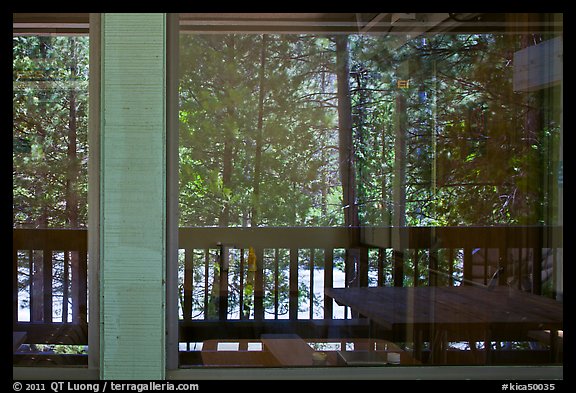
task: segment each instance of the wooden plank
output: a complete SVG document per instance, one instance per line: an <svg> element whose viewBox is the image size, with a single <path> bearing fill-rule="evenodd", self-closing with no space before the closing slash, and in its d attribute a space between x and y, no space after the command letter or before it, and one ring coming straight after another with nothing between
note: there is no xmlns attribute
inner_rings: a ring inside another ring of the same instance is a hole
<svg viewBox="0 0 576 393"><path fill-rule="evenodd" d="M365 245L384 248L394 248L393 238L403 239L402 246L406 248L428 249L433 248L466 248L489 247L493 248L506 247L533 247L537 244L547 247L555 248L563 246L563 234L561 226L505 226L501 227L406 227L402 228L384 227L370 227L362 228L362 243Z"/></svg>
<svg viewBox="0 0 576 393"><path fill-rule="evenodd" d="M348 229L339 227L269 227L265 228L257 227L230 227L226 228L218 227L206 227L198 228L187 227L179 229L179 248L217 248L218 243L227 244L236 248L272 249L309 248L345 248L349 246Z"/></svg>
<svg viewBox="0 0 576 393"><path fill-rule="evenodd" d="M41 250L47 248L55 250L70 251L74 251L87 252L87 229L61 229L57 228L43 229L25 229L15 228L13 231L13 247L19 250Z"/></svg>
<svg viewBox="0 0 576 393"><path fill-rule="evenodd" d="M88 324L81 324L54 322L50 323L20 322L15 327L16 331L26 332L27 336L27 342L41 344L56 344L79 345L84 345L88 344Z"/></svg>

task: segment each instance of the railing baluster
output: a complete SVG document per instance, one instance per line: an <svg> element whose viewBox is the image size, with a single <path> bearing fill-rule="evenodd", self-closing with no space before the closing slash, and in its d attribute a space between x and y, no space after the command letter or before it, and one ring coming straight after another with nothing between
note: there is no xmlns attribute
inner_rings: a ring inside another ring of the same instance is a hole
<svg viewBox="0 0 576 393"><path fill-rule="evenodd" d="M310 282L309 311L309 318L313 320L314 314L314 259L315 251L312 247L312 249L310 249L310 259L309 263L310 275L309 282Z"/></svg>
<svg viewBox="0 0 576 393"><path fill-rule="evenodd" d="M78 268L77 270L78 274L75 278L73 269L72 283L74 286L74 281L77 281L76 285L77 291L73 294L76 297L77 307L72 310L76 313L76 316L73 320L77 323L86 323L88 319L88 301L87 297L88 289L88 279L87 250L82 250L77 253L78 259Z"/></svg>
<svg viewBox="0 0 576 393"><path fill-rule="evenodd" d="M218 261L219 265L219 277L218 300L218 306L219 320L226 320L228 313L228 289L229 257L229 248L224 245L220 246Z"/></svg>
<svg viewBox="0 0 576 393"><path fill-rule="evenodd" d="M298 319L298 249L290 248L289 281L289 319L294 320Z"/></svg>
<svg viewBox="0 0 576 393"><path fill-rule="evenodd" d="M52 256L52 250L43 249L43 322L53 322L53 317L52 315L53 307L52 303L53 299L52 279L53 275L52 268L53 263Z"/></svg>
<svg viewBox="0 0 576 393"><path fill-rule="evenodd" d="M327 247L324 251L324 288L333 288L333 249ZM324 295L324 319L333 319L333 299L329 297Z"/></svg>
<svg viewBox="0 0 576 393"><path fill-rule="evenodd" d="M254 318L257 320L264 320L264 278L263 274L264 262L264 248L255 248L256 262L256 269L254 281Z"/></svg>
<svg viewBox="0 0 576 393"><path fill-rule="evenodd" d="M378 248L377 272L377 286L384 286L385 284L385 280L384 269L386 261L385 249L381 248Z"/></svg>
<svg viewBox="0 0 576 393"><path fill-rule="evenodd" d="M188 321L192 319L193 289L193 281L194 253L194 249L188 248L184 250L184 276L183 289L184 293L183 306L183 319Z"/></svg>

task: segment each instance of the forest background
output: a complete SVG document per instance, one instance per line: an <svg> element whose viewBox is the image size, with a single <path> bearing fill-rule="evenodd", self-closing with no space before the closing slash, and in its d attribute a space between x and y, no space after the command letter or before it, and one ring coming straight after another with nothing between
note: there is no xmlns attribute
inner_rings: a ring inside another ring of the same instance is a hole
<svg viewBox="0 0 576 393"><path fill-rule="evenodd" d="M549 225L557 222L558 151L560 136L559 87L530 91L514 91L514 54L524 48L542 43L551 38L543 34L440 34L410 38L402 35L228 34L180 34L179 133L179 225L234 227L315 226L319 227ZM87 228L88 104L88 38L77 36L19 36L13 38L13 228ZM216 287L219 272L216 266L210 274L212 288ZM196 289L202 290L203 275L198 271ZM25 277L19 282L23 291L29 285ZM303 300L308 295L302 286ZM343 270L343 262L334 265Z"/></svg>

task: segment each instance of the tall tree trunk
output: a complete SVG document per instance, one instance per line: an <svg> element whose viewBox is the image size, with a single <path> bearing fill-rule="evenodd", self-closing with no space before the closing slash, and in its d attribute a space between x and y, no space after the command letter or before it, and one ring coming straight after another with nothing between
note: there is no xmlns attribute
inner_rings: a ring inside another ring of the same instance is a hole
<svg viewBox="0 0 576 393"><path fill-rule="evenodd" d="M394 164L393 199L394 203L393 216L393 226L398 227L402 227L406 226L406 130L407 126L406 111L406 99L402 93L398 93L396 100L396 124L394 148L395 153Z"/></svg>
<svg viewBox="0 0 576 393"><path fill-rule="evenodd" d="M352 134L352 120L351 101L349 79L350 73L349 60L348 37L344 35L339 35L335 37L336 49L336 68L337 82L339 141L339 168L343 194L344 223L349 232L349 246L346 253L345 269L346 281L347 286L353 286L358 285L356 263L360 259L357 248L360 242L359 229L359 220L356 199L356 186L354 160L354 150Z"/></svg>
<svg viewBox="0 0 576 393"><path fill-rule="evenodd" d="M393 198L392 224L396 229L391 232L393 251L394 277L394 286L404 286L404 240L399 236L401 235L400 228L406 226L406 130L407 126L406 111L406 99L399 91L396 98L396 123L394 149L395 156L394 161Z"/></svg>
<svg viewBox="0 0 576 393"><path fill-rule="evenodd" d="M336 45L336 60L337 82L339 141L339 169L343 192L344 223L346 227L357 227L359 223L357 206L356 201L356 192L354 160L354 151L352 133L352 120L351 101L349 79L350 75L348 41L347 36L341 35L335 37Z"/></svg>
<svg viewBox="0 0 576 393"><path fill-rule="evenodd" d="M262 37L259 76L259 87L258 110L258 115L256 141L254 169L253 190L252 211L251 226L255 227L259 225L260 199L261 163L262 156L263 130L264 109L265 85L267 35L265 33Z"/></svg>

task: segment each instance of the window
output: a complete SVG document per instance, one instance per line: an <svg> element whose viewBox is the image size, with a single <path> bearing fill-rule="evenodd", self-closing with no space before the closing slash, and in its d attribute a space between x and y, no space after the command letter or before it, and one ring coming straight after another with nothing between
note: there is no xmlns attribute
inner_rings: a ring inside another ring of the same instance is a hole
<svg viewBox="0 0 576 393"><path fill-rule="evenodd" d="M15 14L13 44L13 319L14 340L13 364L18 366L69 365L87 365L88 337L88 294L87 285L88 269L87 246L87 174L88 148L87 126L88 98L88 37L75 31L64 33L42 31L42 24L31 14ZM50 14L44 16L44 23ZM69 26L67 19L63 24Z"/></svg>
<svg viewBox="0 0 576 393"><path fill-rule="evenodd" d="M562 47L562 14L407 14L181 14L179 58L179 282L180 366L319 367L391 364L412 365L562 364Z"/></svg>

